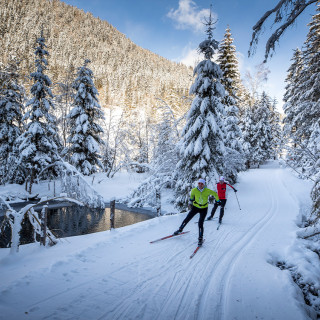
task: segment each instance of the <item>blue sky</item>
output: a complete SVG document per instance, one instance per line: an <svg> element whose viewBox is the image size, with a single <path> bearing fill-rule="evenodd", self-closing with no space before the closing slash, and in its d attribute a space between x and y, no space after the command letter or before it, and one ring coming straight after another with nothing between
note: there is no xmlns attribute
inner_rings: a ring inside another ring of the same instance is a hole
<svg viewBox="0 0 320 320"><path fill-rule="evenodd" d="M203 30L203 16L207 16L211 3L213 13L217 20L214 36L219 42L223 37L226 27L230 26L235 45L237 50L242 78L248 70L253 74L256 66L263 61L264 53L264 43L262 37L256 53L253 57L248 58L247 54L252 34L252 27L265 12L277 4L279 0L217 0L212 2L203 0L92 0L65 0L64 2L82 9L86 12L90 12L95 16L107 21L138 45L170 60L178 62L182 62L193 65L195 60L193 53L201 41L205 39L205 34ZM315 11L314 7L309 9L300 16L296 24L286 32L279 45L274 56L268 61L267 66L270 70L269 79L263 88L282 105L282 96L284 92L286 72L289 66L293 51L297 47L301 47L305 39L308 30L306 25ZM268 25L265 31L265 35L271 35Z"/></svg>

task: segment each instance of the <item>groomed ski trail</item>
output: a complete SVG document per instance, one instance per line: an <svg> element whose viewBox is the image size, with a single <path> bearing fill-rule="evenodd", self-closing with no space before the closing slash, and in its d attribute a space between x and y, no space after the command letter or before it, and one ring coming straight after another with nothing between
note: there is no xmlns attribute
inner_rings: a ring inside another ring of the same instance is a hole
<svg viewBox="0 0 320 320"><path fill-rule="evenodd" d="M278 167L276 162L271 162L266 165L240 174L237 186L241 212L233 193L229 192L222 228L216 231L217 221L204 222L206 243L193 258L189 258L197 245L198 226L191 221L186 228L191 231L182 237L150 244L149 241L159 238L177 229L184 218L185 214L157 218L134 225L104 233L94 245L86 246L86 238L96 236L75 237L78 242L79 250L60 257L59 246L49 248L47 261L35 256L25 263L34 263L34 268L32 272L17 275L13 281L3 273L3 285L6 289L0 292L2 299L0 307L7 319L49 319L158 320L229 320L278 319L281 313L281 319L302 320L308 319L299 305L289 275L271 264L274 254L282 254L295 238L295 232L290 233L286 240L281 236L283 228L292 227L299 212L299 207L284 181L289 172ZM27 293L30 285L39 289L36 294L28 295L28 299L16 295L16 288L24 287ZM11 299L15 299L17 308L11 311L5 307ZM70 276L65 274L65 265L72 265ZM59 260L50 261L50 255L59 256Z"/></svg>

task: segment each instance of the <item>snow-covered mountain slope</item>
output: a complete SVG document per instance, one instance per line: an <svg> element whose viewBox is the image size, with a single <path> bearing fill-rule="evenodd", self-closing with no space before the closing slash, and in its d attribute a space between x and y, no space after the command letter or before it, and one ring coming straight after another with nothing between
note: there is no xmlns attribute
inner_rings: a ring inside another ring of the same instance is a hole
<svg viewBox="0 0 320 320"><path fill-rule="evenodd" d="M0 249L0 319L113 319L182 319L236 319L243 320L264 319L291 320L309 319L303 307L303 298L287 271L282 271L274 265L278 258L282 259L289 254L296 237L296 221L302 204L309 201L310 184L295 178L288 169L281 169L274 161L260 168L241 173L237 185L240 210L234 192L229 193L222 227L217 231L217 220L205 222L205 243L192 260L189 256L197 246L198 229L194 218L185 229L190 233L152 244L148 242L177 230L186 214L159 217L119 229L65 239L55 247L41 248L34 244L22 246L19 253L13 256L9 255L9 249Z"/></svg>

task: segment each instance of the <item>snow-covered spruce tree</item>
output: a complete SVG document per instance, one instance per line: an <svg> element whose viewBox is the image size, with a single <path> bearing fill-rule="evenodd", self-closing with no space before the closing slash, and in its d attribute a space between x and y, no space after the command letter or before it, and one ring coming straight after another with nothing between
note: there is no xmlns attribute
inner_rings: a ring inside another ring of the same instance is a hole
<svg viewBox="0 0 320 320"><path fill-rule="evenodd" d="M225 149L223 135L223 121L224 107L222 103L225 94L225 90L220 81L222 74L221 70L218 65L211 60L215 51L218 47L217 41L213 39L212 33L214 23L210 14L209 19L205 22L206 27L207 39L199 44L199 52L204 54L205 60L202 61L195 67L194 72L197 76L195 81L190 88L190 94L196 95L187 116L186 124L182 132L179 144L181 158L176 167L174 175L174 180L176 181L175 196L175 205L182 209L187 203L190 191L196 179L200 177L207 179L207 183L211 181L219 175L223 173L223 162Z"/></svg>
<svg viewBox="0 0 320 320"><path fill-rule="evenodd" d="M22 119L24 106L23 103L25 94L24 89L19 80L20 79L18 62L12 61L8 66L0 68L0 185L8 181L16 183L23 183L24 179L18 171L16 163L17 163L17 158L16 148L14 148L15 140L21 135L23 127ZM10 180L10 171L15 173Z"/></svg>
<svg viewBox="0 0 320 320"><path fill-rule="evenodd" d="M301 150L301 159L299 165L308 168L312 168L314 160L311 160L306 149L313 129L316 123L319 123L320 115L320 36L320 2L318 2L317 9L317 13L312 17L312 21L308 24L309 30L302 52L303 55L304 67L301 72L299 84L298 88L299 96L297 103L296 112L292 122L296 130L294 134L294 141Z"/></svg>
<svg viewBox="0 0 320 320"><path fill-rule="evenodd" d="M283 129L285 137L289 140L292 136L292 135L295 130L293 126L292 122L296 115L296 110L297 102L299 98L298 90L300 77L303 66L302 51L298 48L294 50L293 56L291 59L292 63L289 68L287 72L286 83L286 90L283 98L285 103L283 107L285 115L283 121L284 125Z"/></svg>
<svg viewBox="0 0 320 320"><path fill-rule="evenodd" d="M255 105L251 106L251 104L249 104L245 111L243 119L242 137L243 141L243 148L245 159L246 168L248 169L256 165L256 161L254 153L254 149L257 143L255 134L256 126L256 120L254 116L254 109Z"/></svg>
<svg viewBox="0 0 320 320"><path fill-rule="evenodd" d="M233 44L233 40L230 29L231 28L227 27L223 40L220 42L218 52L218 60L219 66L223 74L221 81L227 91L227 95L225 96L224 101L229 105L233 104L237 104L238 97L237 94L240 89L241 91L241 83L237 57L236 56L236 49Z"/></svg>
<svg viewBox="0 0 320 320"><path fill-rule="evenodd" d="M285 116L283 120L284 125L283 128L284 136L289 140L291 138L292 134L295 130L293 127L292 122L296 114L296 110L295 110L297 103L299 95L297 93L297 89L298 89L301 72L303 68L303 63L302 54L301 50L298 48L294 50L293 56L291 59L292 63L287 71L286 84L285 91L283 99L285 103L283 107L284 112Z"/></svg>
<svg viewBox="0 0 320 320"><path fill-rule="evenodd" d="M54 168L52 164L59 160L59 150L61 143L57 133L56 120L50 111L54 106L52 100L53 96L50 89L51 81L48 76L44 74L47 68L47 61L45 57L49 55L46 50L45 39L41 31L41 36L36 40L37 46L35 52L35 69L37 70L29 75L34 82L30 90L32 97L26 104L27 111L24 116L24 120L26 120L27 124L25 132L16 140L19 147L19 165L24 168L27 174L26 181L26 189L31 193L32 186L39 173L49 166L52 168L44 174L55 174ZM29 185L27 189L27 182Z"/></svg>
<svg viewBox="0 0 320 320"><path fill-rule="evenodd" d="M272 151L272 136L270 118L270 106L271 104L270 99L265 92L263 92L259 101L258 100L257 108L254 112L254 116L257 122L255 126L254 136L255 144L253 150L253 155L256 162L258 166L264 162L271 157Z"/></svg>
<svg viewBox="0 0 320 320"><path fill-rule="evenodd" d="M301 78L301 73L303 69L304 65L301 50L298 48L294 50L293 56L291 59L292 63L289 68L287 72L286 83L286 90L283 98L285 103L283 107L284 112L285 116L283 120L283 137L285 144L287 161L291 163L290 165L296 166L298 161L301 157L301 152L299 152L297 148L301 141L295 136L296 128L292 120L296 118L298 107L298 103L301 93L299 89L299 85Z"/></svg>
<svg viewBox="0 0 320 320"><path fill-rule="evenodd" d="M238 115L239 113L237 92L239 91L241 82L238 67L238 61L236 57L236 51L231 34L229 26L226 30L224 37L219 46L219 55L218 62L223 75L221 82L225 88L226 92L226 95L223 100L226 109L225 126L225 140L226 152L224 164L224 174L232 184L236 182L238 172L244 169L244 159L241 141L242 134L239 125L239 120Z"/></svg>
<svg viewBox="0 0 320 320"><path fill-rule="evenodd" d="M320 170L320 122L318 121L313 125L311 129L311 133L306 150L306 153L309 155L311 166L309 169L308 175L315 175L319 174Z"/></svg>
<svg viewBox="0 0 320 320"><path fill-rule="evenodd" d="M276 110L277 104L277 102L275 98L272 103L270 105L270 116L271 132L272 136L271 147L271 151L270 156L274 159L276 159L281 152L282 150L283 140L282 129L280 123L280 113Z"/></svg>
<svg viewBox="0 0 320 320"><path fill-rule="evenodd" d="M71 164L75 166L82 174L89 175L97 172L98 167L102 168L103 166L100 160L100 146L103 142L100 136L103 132L102 127L98 124L99 120L103 119L104 115L102 111L97 97L98 93L93 81L93 73L87 66L90 60L85 60L84 65L78 68L77 73L77 77L72 85L76 93L74 98L73 107L68 116L68 122L70 130L70 134L67 139L68 145L68 152Z"/></svg>

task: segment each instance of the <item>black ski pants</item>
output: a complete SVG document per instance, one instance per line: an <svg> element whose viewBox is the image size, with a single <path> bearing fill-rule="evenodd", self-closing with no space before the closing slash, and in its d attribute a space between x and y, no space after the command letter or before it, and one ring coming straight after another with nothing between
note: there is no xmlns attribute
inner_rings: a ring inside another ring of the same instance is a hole
<svg viewBox="0 0 320 320"><path fill-rule="evenodd" d="M220 223L224 215L224 210L227 200L228 199L220 199L220 204L217 204L217 202L214 203L214 207L212 209L211 213L211 217L213 217L219 205L221 207L220 210L220 214L219 219Z"/></svg>
<svg viewBox="0 0 320 320"><path fill-rule="evenodd" d="M205 218L207 214L208 208L198 208L194 206L192 206L192 208L189 212L185 219L183 221L179 229L182 231L183 229L194 216L198 213L200 214L199 221L198 220L199 234L199 238L203 238L204 226L203 228Z"/></svg>

